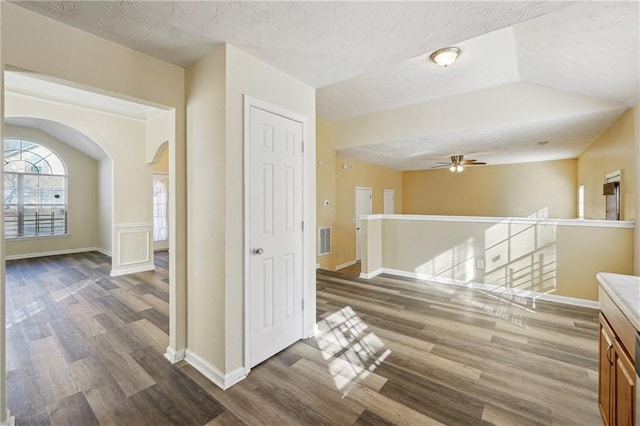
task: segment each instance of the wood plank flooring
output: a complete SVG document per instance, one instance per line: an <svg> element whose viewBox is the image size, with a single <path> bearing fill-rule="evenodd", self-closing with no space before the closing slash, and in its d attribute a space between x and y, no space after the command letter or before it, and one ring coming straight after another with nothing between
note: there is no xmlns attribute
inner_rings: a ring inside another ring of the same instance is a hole
<svg viewBox="0 0 640 426"><path fill-rule="evenodd" d="M168 342L168 281L166 253L159 253L157 271L121 277L109 277L110 259L98 253L79 254L7 262L7 374L9 406L19 425L181 425L284 424L381 425L391 424L506 425L601 425L596 403L597 379L597 311L522 298L506 298L481 291L382 276L368 281L340 273L317 271L317 314L319 331L316 337L299 342L252 370L248 378L223 392L185 362L172 366L162 357Z"/></svg>

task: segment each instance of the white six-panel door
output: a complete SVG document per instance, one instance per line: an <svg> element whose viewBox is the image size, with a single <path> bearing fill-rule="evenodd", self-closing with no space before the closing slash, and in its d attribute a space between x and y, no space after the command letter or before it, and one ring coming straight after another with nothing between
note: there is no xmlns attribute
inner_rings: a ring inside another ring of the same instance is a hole
<svg viewBox="0 0 640 426"><path fill-rule="evenodd" d="M301 123L251 106L250 111L250 153L249 157L250 177L250 243L248 250L250 275L249 279L250 293L250 367L254 366L302 338L303 332L303 279L302 259L303 251L302 206L302 179L303 155L302 140L303 128Z"/></svg>

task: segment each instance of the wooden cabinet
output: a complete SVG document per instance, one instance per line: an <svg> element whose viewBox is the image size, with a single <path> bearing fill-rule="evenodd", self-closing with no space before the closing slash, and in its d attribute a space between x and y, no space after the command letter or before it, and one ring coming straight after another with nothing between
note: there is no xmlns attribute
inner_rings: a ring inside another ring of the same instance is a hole
<svg viewBox="0 0 640 426"><path fill-rule="evenodd" d="M635 426L636 382L636 376L634 364L628 350L624 346L615 329L610 326L604 311L600 315L599 362L599 380L598 405L605 425L628 426Z"/></svg>
<svg viewBox="0 0 640 426"><path fill-rule="evenodd" d="M615 335L602 315L600 313L599 359L599 379L598 402L598 406L605 425L609 425L613 424L611 420L612 414L613 375L611 359L611 354L615 339Z"/></svg>
<svg viewBox="0 0 640 426"><path fill-rule="evenodd" d="M614 414L613 418L616 425L623 425L636 426L635 420L636 390L636 376L634 364L631 360L626 351L620 344L619 340L615 340L612 352L612 360L614 363L614 374L615 392L611 395L614 402L613 410Z"/></svg>

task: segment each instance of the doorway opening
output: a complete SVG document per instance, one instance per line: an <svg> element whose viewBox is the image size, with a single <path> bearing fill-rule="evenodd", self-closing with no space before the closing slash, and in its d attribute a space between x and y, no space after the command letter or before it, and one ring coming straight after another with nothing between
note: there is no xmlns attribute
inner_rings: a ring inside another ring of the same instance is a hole
<svg viewBox="0 0 640 426"><path fill-rule="evenodd" d="M355 225L355 262L361 262L361 216L372 214L372 188L362 187L355 187L355 217L354 221Z"/></svg>
<svg viewBox="0 0 640 426"><path fill-rule="evenodd" d="M603 188L603 194L605 197L605 216L606 220L621 220L621 171L619 170L614 172L607 174Z"/></svg>

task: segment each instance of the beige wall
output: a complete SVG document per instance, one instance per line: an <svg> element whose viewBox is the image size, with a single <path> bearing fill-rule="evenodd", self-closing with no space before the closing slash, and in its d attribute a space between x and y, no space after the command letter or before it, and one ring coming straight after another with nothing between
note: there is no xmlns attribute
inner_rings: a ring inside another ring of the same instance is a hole
<svg viewBox="0 0 640 426"><path fill-rule="evenodd" d="M555 161L490 166L468 167L461 173L452 173L447 169L403 172L403 213L408 214L449 215L507 217L528 217L546 211L546 217L555 218L576 218L576 159Z"/></svg>
<svg viewBox="0 0 640 426"><path fill-rule="evenodd" d="M61 158L66 167L67 176L68 237L39 238L35 239L17 239L7 240L6 251L7 256L89 249L97 247L98 224L97 219L97 202L98 184L97 161L74 149L65 143L37 129L5 124L5 137L13 137L26 139L40 144L50 149Z"/></svg>
<svg viewBox="0 0 640 426"><path fill-rule="evenodd" d="M383 210L383 189L395 189L395 210L396 214L405 213L402 206L405 195L402 182L402 172L395 170L337 157L335 166L336 180L336 219L333 231L334 237L334 249L333 256L336 267L355 261L355 187L368 187L373 189L372 208L372 214L381 214Z"/></svg>
<svg viewBox="0 0 640 426"><path fill-rule="evenodd" d="M636 185L640 185L640 159L640 103L634 107L635 134L634 139L635 153L634 151L635 179ZM640 275L640 224L635 228L634 241L634 275ZM640 213L640 196L635 196L635 211Z"/></svg>
<svg viewBox="0 0 640 426"><path fill-rule="evenodd" d="M402 181L402 172L395 170L350 160L338 157L334 148L335 129L337 124L319 117L317 120L316 175L317 184L316 203L317 227L326 226L332 226L332 250L330 254L316 257L316 261L320 268L332 270L354 261L355 257L355 192L356 187L367 187L373 189L372 210L374 214L383 212L383 189L393 189L395 193L395 201L394 206L396 214L402 213L403 192ZM329 206L324 206L324 200L329 201Z"/></svg>
<svg viewBox="0 0 640 426"><path fill-rule="evenodd" d="M225 254L227 258L226 280L227 284L226 301L226 348L227 352L226 372L239 367L243 364L243 288L237 284L243 282L244 268L244 253L243 248L244 222L241 213L244 206L243 173L244 150L243 146L244 128L244 95L249 96L292 112L300 114L307 118L304 138L305 146L303 186L304 202L303 213L306 226L304 251L305 260L304 271L307 287L304 292L306 309L304 313L306 326L306 335L312 332L315 321L315 231L315 198L316 185L315 170L316 129L315 120L315 89L289 76L276 68L257 59L232 46L227 46L227 53L226 130L227 128L225 157L226 167L226 192L225 213L227 220L225 246Z"/></svg>
<svg viewBox="0 0 640 426"><path fill-rule="evenodd" d="M170 139L170 158L173 177L170 190L170 221L170 227L172 248L170 252L170 349L184 349L186 344L186 260L183 256L186 251L185 192L185 115L184 69L47 18L6 2L0 2L2 35L1 60L5 65L35 72L80 87L119 97L143 102L151 105L162 106L175 110L175 137Z"/></svg>
<svg viewBox="0 0 640 426"><path fill-rule="evenodd" d="M427 135L441 135L451 133L459 133L461 129L461 117L465 117L463 128L467 131L486 128L501 127L508 123L518 123L529 120L533 110L541 120L554 120L561 116L574 113L576 109L597 112L612 105L593 97L585 102L584 96L549 88L526 82L517 82L461 95L444 98L425 103L361 116L336 122L334 144L335 149L394 141L419 139Z"/></svg>
<svg viewBox="0 0 640 426"><path fill-rule="evenodd" d="M98 249L104 253L111 255L112 249L112 234L113 212L113 203L112 172L113 168L111 159L107 158L100 161L98 167L98 205L97 209L98 215Z"/></svg>
<svg viewBox="0 0 640 426"><path fill-rule="evenodd" d="M145 144L146 124L145 120L131 118L29 96L5 92L5 113L7 117L30 117L57 122L76 130L99 145L110 158L113 169L111 174L112 216L111 232L112 274L117 275L153 268L153 258L150 254L152 247L152 166L145 163Z"/></svg>
<svg viewBox="0 0 640 426"><path fill-rule="evenodd" d="M166 145L161 151L161 155L159 160L153 164L153 171L161 173L169 173L169 149Z"/></svg>
<svg viewBox="0 0 640 426"><path fill-rule="evenodd" d="M481 283L506 289L515 289L590 300L598 300L596 273L601 271L630 274L633 268L632 248L634 231L632 227L608 227L606 223L589 224L583 221L541 221L501 220L442 217L438 218L421 217L397 219L382 219L381 242L367 241L367 247L373 248L380 247L382 272L388 272L445 282L470 282ZM368 271L363 269L363 273L373 273L378 263L373 254L374 261ZM372 227L366 238L378 239L378 235ZM476 260L485 261L485 269L477 269ZM363 261L363 268L370 264Z"/></svg>
<svg viewBox="0 0 640 426"><path fill-rule="evenodd" d="M316 195L316 213L317 227L331 226L334 233L333 235L334 245L332 253L321 256L317 256L317 263L322 269L334 270L336 265L335 261L336 257L335 234L336 200L336 154L332 144L333 130L333 123L323 119L317 118L316 173L317 188ZM328 207L323 204L325 200L329 202Z"/></svg>
<svg viewBox="0 0 640 426"><path fill-rule="evenodd" d="M187 69L187 94L189 181L189 275L189 351L224 376L237 376L244 366L244 174L244 96L249 96L307 117L304 192L309 198L304 204L306 229L315 230L315 90L232 46L226 45L219 48ZM307 230L305 237L306 264L305 315L307 325L314 323L315 291L315 234Z"/></svg>
<svg viewBox="0 0 640 426"><path fill-rule="evenodd" d="M224 348L225 306L225 268L226 262L224 249L225 227L224 202L225 194L225 88L226 47L222 46L187 69L187 162L189 166L187 171L188 229L190 237L188 241L188 277L190 285L188 291L188 348L224 372L225 354Z"/></svg>
<svg viewBox="0 0 640 426"><path fill-rule="evenodd" d="M583 184L585 188L585 219L605 219L605 198L603 194L603 184L608 173L621 170L621 220L635 220L636 187L636 160L635 156L636 140L634 121L635 117L635 111L632 107L623 114L592 144L578 158L577 167L578 185Z"/></svg>

